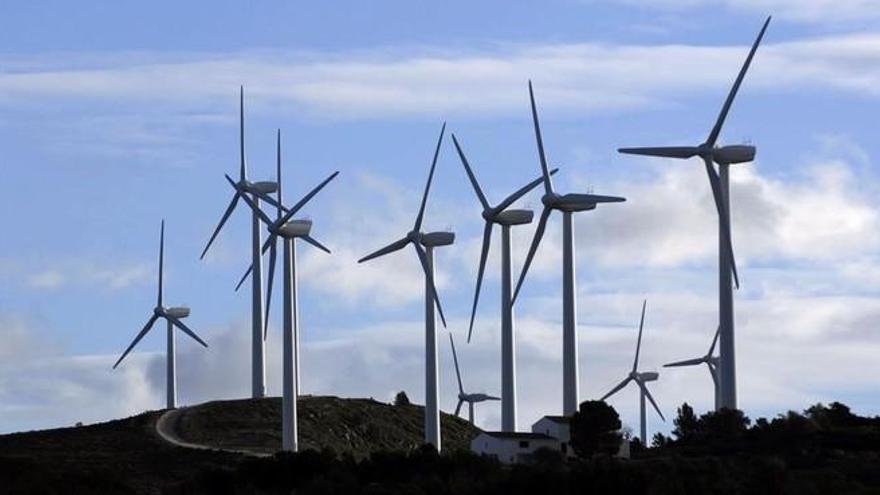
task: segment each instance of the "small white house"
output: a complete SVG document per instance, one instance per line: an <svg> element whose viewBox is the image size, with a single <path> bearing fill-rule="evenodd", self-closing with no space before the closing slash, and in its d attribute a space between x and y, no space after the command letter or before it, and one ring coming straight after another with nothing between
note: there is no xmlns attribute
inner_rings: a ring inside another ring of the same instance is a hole
<svg viewBox="0 0 880 495"><path fill-rule="evenodd" d="M570 416L545 416L532 425L532 433L539 433L556 439L560 442L559 449L566 457L574 457L575 455L569 444L570 440Z"/></svg>
<svg viewBox="0 0 880 495"><path fill-rule="evenodd" d="M506 464L530 462L535 451L541 448L546 448L558 451L560 447L560 440L541 433L513 432L483 432L471 441L471 450L475 453L492 457Z"/></svg>

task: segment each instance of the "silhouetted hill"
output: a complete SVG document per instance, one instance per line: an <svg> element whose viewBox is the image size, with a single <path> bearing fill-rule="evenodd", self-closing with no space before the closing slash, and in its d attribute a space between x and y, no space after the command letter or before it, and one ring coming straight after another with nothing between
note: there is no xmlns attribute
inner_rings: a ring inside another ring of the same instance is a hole
<svg viewBox="0 0 880 495"><path fill-rule="evenodd" d="M222 451L192 449L173 446L157 435L155 428L156 422L165 411L151 411L133 417L87 426L0 435L0 493L163 493L202 472L235 469L246 456ZM347 399L306 396L299 400L299 428L302 448L331 449L361 458L379 450L406 450L421 446L423 408L415 405L394 406L367 399ZM280 423L281 403L279 398L211 402L185 409L181 414L175 429L181 440L222 448L249 449L269 453L280 447L281 429ZM463 420L443 414L442 418L443 440L449 449L465 447L478 430Z"/></svg>
<svg viewBox="0 0 880 495"><path fill-rule="evenodd" d="M393 450L407 451L419 447L423 442L423 407L414 405L393 406L370 399L343 399L335 397L302 396L298 402L298 421L300 449L331 449L338 454L348 453L357 458L363 458L374 452ZM276 398L257 400L239 400L211 402L183 410L175 429L178 435L183 441L226 449L273 453L278 450L281 442L281 400ZM440 416L443 450L469 449L470 440L480 431L460 418L444 414Z"/></svg>

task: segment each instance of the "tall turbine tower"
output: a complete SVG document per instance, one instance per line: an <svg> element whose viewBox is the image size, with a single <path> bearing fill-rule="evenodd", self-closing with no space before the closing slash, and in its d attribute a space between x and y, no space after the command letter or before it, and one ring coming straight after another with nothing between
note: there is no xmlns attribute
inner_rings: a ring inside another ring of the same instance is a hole
<svg viewBox="0 0 880 495"><path fill-rule="evenodd" d="M496 224L502 226L501 284L501 320L502 404L502 431L513 432L517 430L515 346L514 320L512 300L511 259L511 226L531 223L534 214L532 210L518 209L507 209L515 202L543 182L543 177L538 178L515 192L494 207L490 205L454 134L452 138L459 156L476 194L483 208L482 215L485 221L482 248L468 334L468 342L470 342L486 263L491 242L493 228ZM549 173L553 175L559 169L554 169Z"/></svg>
<svg viewBox="0 0 880 495"><path fill-rule="evenodd" d="M257 267L252 282L252 398L263 398L266 392L265 369L265 347L263 331L263 303L261 254L260 249L262 242L259 216L254 212L252 216L252 240L251 244L252 266ZM273 182L250 182L247 178L247 170L245 156L243 86L240 95L240 168L239 181L233 183L235 193L221 219L211 236L201 255L203 259L222 228L237 206L239 199L250 195L253 203L259 205L260 199L275 206L280 205L268 195L277 189L277 184Z"/></svg>
<svg viewBox="0 0 880 495"><path fill-rule="evenodd" d="M721 410L721 394L718 369L720 362L720 357L714 355L714 351L719 338L720 330L720 326L716 331L708 352L702 357L664 364L663 367L679 367L694 366L702 364L706 365L710 373L713 383L715 411Z"/></svg>
<svg viewBox="0 0 880 495"><path fill-rule="evenodd" d="M657 413L664 422L664 417L647 387L646 382L655 381L659 378L658 372L638 372L640 348L644 323L646 304L645 300L642 310L636 352L634 362L631 370L627 377L599 400L603 401L610 397L622 389L631 382L635 382L640 387L640 439L643 446L647 446L646 396L651 403Z"/></svg>
<svg viewBox="0 0 880 495"><path fill-rule="evenodd" d="M740 286L733 252L730 222L729 169L731 164L745 163L753 161L756 153L756 147L748 145L738 145L718 146L717 142L728 113L762 39L772 18L768 17L760 31L726 99L714 125L706 141L698 146L674 147L624 148L618 149L619 153L683 159L699 157L703 160L712 190L719 219L719 312L721 365L720 370L721 394L721 408L737 409L737 398L734 329L733 285ZM715 164L719 167L716 173Z"/></svg>
<svg viewBox="0 0 880 495"><path fill-rule="evenodd" d="M454 242L454 232L437 232L423 233L421 229L427 200L446 126L444 122L439 137L419 210L413 228L402 238L360 259L360 263L400 250L411 244L416 252L425 275L425 372L425 442L433 445L439 452L441 448L438 381L437 347L435 305L443 324L446 328L446 322L434 282L434 272L433 251L435 247L450 245Z"/></svg>
<svg viewBox="0 0 880 495"><path fill-rule="evenodd" d="M206 348L206 343L180 320L190 315L190 309L186 307L167 307L163 306L164 252L164 220L162 220L160 234L160 241L157 303L152 315L145 325L114 365L113 370L117 367L142 338L149 332L157 320L161 318L166 320L167 324L166 377L167 384L166 389L166 403L169 410L177 407L177 393L175 343L174 327L177 327Z"/></svg>
<svg viewBox="0 0 880 495"><path fill-rule="evenodd" d="M453 337L450 331L449 336L453 354L456 376L459 389L458 402L455 411L455 416L459 416L462 405L466 402L469 408L469 421L473 426L474 422L474 408L476 403L488 401L498 401L502 398L488 395L484 393L466 393L464 389L455 346Z"/></svg>
<svg viewBox="0 0 880 495"><path fill-rule="evenodd" d="M283 239L283 340L282 413L282 450L298 451L297 400L299 393L300 356L299 351L299 323L295 242L299 237L329 253L328 249L310 236L312 222L308 220L292 220L293 216L325 186L339 174L334 172L298 202L283 215L281 206L276 207L276 220L271 220L248 196L242 196L246 202L268 226L269 236L267 243L270 254L267 295L267 319L270 304L276 258L276 247L278 238ZM278 200L279 206L283 202L281 182L281 135L279 130L277 136L277 165ZM227 176L227 181L235 183Z"/></svg>
<svg viewBox="0 0 880 495"><path fill-rule="evenodd" d="M529 80L529 90L533 120L545 191L542 198L543 210L538 224L513 297L515 302L542 238L550 215L555 210L562 212L563 216L563 405L562 413L566 415L574 414L577 410L579 402L576 304L573 213L595 209L599 203L623 202L626 198L573 193L561 195L554 191L545 154L531 82Z"/></svg>

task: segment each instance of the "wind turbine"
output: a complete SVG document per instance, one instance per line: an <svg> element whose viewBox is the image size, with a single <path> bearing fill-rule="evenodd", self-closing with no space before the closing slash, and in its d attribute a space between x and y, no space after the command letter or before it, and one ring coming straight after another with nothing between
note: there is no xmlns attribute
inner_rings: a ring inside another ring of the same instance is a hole
<svg viewBox="0 0 880 495"><path fill-rule="evenodd" d="M252 212L252 241L251 245L252 263L257 269L252 280L252 398L263 398L266 392L265 367L265 347L263 331L263 319L262 269L260 248L262 243L261 234L260 219L256 212ZM246 198L250 194L252 203L259 205L260 199L275 206L280 205L268 195L277 190L277 184L273 182L250 182L247 177L247 171L245 155L244 128L244 104L242 86L240 96L240 173L238 182L233 182L234 194L220 221L211 236L201 255L203 259L217 236L236 207L240 198Z"/></svg>
<svg viewBox="0 0 880 495"><path fill-rule="evenodd" d="M268 226L269 234L267 241L270 257L268 285L267 290L267 321L275 269L277 239L281 238L283 242L283 343L282 424L282 450L298 451L297 400L299 392L300 359L299 348L299 324L295 241L299 237L329 253L328 249L310 236L312 222L308 220L292 220L293 216L303 207L322 189L337 176L339 172L334 172L305 196L283 215L281 205L283 201L281 182L281 134L279 129L277 136L277 163L278 203L276 219L272 221L248 196L243 196L245 201ZM233 184L232 180L227 174L227 180Z"/></svg>
<svg viewBox="0 0 880 495"><path fill-rule="evenodd" d="M542 198L543 209L513 297L515 302L542 238L550 215L555 210L562 212L563 218L563 414L568 415L575 413L578 407L578 377L576 304L573 213L595 209L599 203L624 202L625 198L620 197L573 193L561 195L555 192L551 179L543 144L531 81L529 81L529 90L534 127L544 183L545 193Z"/></svg>
<svg viewBox="0 0 880 495"><path fill-rule="evenodd" d="M738 145L718 146L717 142L731 106L772 17L768 17L762 27L726 99L714 125L706 141L698 146L674 147L620 148L619 153L683 159L699 157L703 160L712 190L714 200L719 218L719 312L721 365L720 370L721 394L721 407L733 409L737 409L737 398L734 331L733 286L740 287L733 251L729 211L729 168L731 164L753 162L757 149L750 145ZM718 172L714 169L718 164Z"/></svg>
<svg viewBox="0 0 880 495"><path fill-rule="evenodd" d="M515 202L543 182L542 176L516 191L494 207L490 205L454 134L451 134L454 144L463 165L483 209L482 215L485 221L482 248L468 334L468 342L470 342L484 273L494 225L500 225L502 229L502 254L501 258L502 286L501 296L502 376L502 431L514 432L517 428L515 354L515 340L512 298L511 263L511 226L531 223L534 215L533 211L526 209L507 209ZM554 175L558 169L552 169L549 174Z"/></svg>
<svg viewBox="0 0 880 495"><path fill-rule="evenodd" d="M501 399L497 397L488 395L484 393L477 393L467 394L464 390L453 337L451 332L449 332L450 341L452 348L456 374L459 390L458 398L459 400L455 410L455 416L459 416L463 403L468 403L469 411L469 421L473 426L474 422L474 404L486 401L496 401Z"/></svg>
<svg viewBox="0 0 880 495"><path fill-rule="evenodd" d="M426 355L425 396L425 442L433 445L439 452L441 448L438 385L437 340L436 335L435 306L445 328L446 322L434 282L434 268L433 251L435 247L450 245L454 242L455 234L451 232L437 232L423 233L421 229L427 200L446 126L444 122L438 140L418 213L413 228L402 238L362 258L357 262L362 263L402 249L410 243L416 252L425 275L425 351Z"/></svg>
<svg viewBox="0 0 880 495"><path fill-rule="evenodd" d="M142 329L114 365L112 369L116 369L123 360L143 337L148 333L159 318L167 320L166 379L167 409L176 409L177 396L175 342L174 327L177 327L207 349L208 345L180 320L190 315L190 307L167 307L163 306L164 244L164 218L161 223L160 238L157 302L152 315Z"/></svg>
<svg viewBox="0 0 880 495"><path fill-rule="evenodd" d="M714 387L714 392L715 410L721 410L720 394L721 394L718 372L720 361L720 356L714 356L714 351L720 335L720 326L716 331L708 352L702 357L664 364L663 367L680 367L693 366L702 364L706 364L712 379Z"/></svg>
<svg viewBox="0 0 880 495"><path fill-rule="evenodd" d="M627 377L599 400L603 401L610 397L622 389L631 382L635 382L640 387L640 439L643 446L647 446L646 404L645 400L646 396L662 420L665 421L664 417L647 387L646 382L655 381L660 377L657 372L638 372L639 357L646 306L646 300L643 304L636 351L634 362L631 370Z"/></svg>

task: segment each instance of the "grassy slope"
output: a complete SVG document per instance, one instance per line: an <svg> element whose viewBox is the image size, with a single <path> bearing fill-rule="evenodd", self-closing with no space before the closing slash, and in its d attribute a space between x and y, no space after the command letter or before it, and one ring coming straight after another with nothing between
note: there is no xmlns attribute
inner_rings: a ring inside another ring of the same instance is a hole
<svg viewBox="0 0 880 495"><path fill-rule="evenodd" d="M155 493L176 485L205 469L231 467L241 461L241 455L187 449L170 446L155 434L155 422L163 411L153 411L128 418L89 426L0 435L0 493L102 493L106 492ZM408 449L421 443L422 408L415 406L396 407L365 399L341 399L333 397L302 397L299 404L300 436L303 448L331 447L338 452L351 452L359 457L379 449ZM253 447L266 452L274 451L280 444L280 398L259 400L216 401L193 407L181 419L177 431L184 440L221 447ZM466 446L477 430L462 420L444 415L442 422L444 441L448 450Z"/></svg>
<svg viewBox="0 0 880 495"><path fill-rule="evenodd" d="M419 406L392 406L369 399L342 399L334 397L321 397L303 396L298 403L298 428L301 448L331 448L338 453L348 452L358 457L366 456L371 452L385 450L407 450L423 444L423 408ZM281 441L281 401L277 397L259 400L243 400L210 402L185 411L178 424L178 435L185 441L219 447L271 452L277 450ZM479 431L464 420L443 414L441 418L442 445L445 450L469 449L469 442Z"/></svg>

